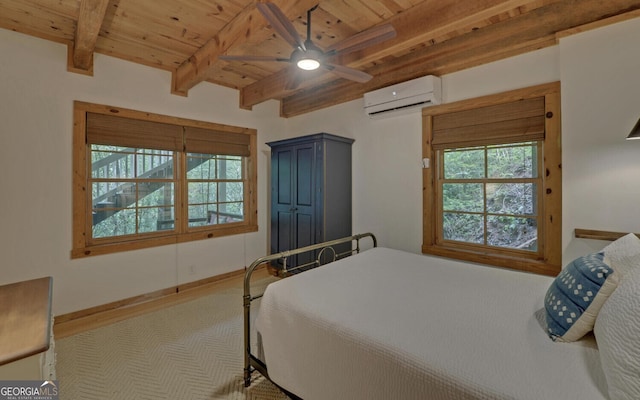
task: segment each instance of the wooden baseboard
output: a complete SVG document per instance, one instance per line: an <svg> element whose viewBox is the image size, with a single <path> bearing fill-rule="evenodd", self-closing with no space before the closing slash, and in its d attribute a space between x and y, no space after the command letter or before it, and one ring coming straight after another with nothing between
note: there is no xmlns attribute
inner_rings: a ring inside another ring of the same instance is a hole
<svg viewBox="0 0 640 400"><path fill-rule="evenodd" d="M137 296L57 316L54 319L54 338L59 339L140 315L195 299L213 292L242 284L244 275L243 269L168 288ZM265 267L261 265L254 274L254 278L267 277L269 275Z"/></svg>

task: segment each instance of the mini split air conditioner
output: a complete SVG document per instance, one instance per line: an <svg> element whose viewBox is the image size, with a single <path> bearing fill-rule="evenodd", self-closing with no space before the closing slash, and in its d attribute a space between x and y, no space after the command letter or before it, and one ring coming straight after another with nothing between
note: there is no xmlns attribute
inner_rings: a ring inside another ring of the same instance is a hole
<svg viewBox="0 0 640 400"><path fill-rule="evenodd" d="M366 114L371 118L381 118L403 114L428 106L441 104L441 78L430 75L369 92L364 94L364 109Z"/></svg>

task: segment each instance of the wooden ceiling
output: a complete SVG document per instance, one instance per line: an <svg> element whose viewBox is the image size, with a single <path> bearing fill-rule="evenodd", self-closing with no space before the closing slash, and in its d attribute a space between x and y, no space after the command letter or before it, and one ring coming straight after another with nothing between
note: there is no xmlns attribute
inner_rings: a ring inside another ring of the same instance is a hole
<svg viewBox="0 0 640 400"><path fill-rule="evenodd" d="M68 45L68 70L92 75L94 54L99 53L172 72L172 93L186 96L191 88L205 81L237 89L240 93L240 107L248 109L269 99L281 100L281 116L289 117L358 98L365 92L428 74L441 75L556 44L557 33L592 24L599 24L640 15L640 0L287 0L272 0L293 23L302 38L306 37L306 11L319 3L318 9L312 13L312 40L323 50L364 30L385 23L392 23L398 36L382 43L331 61L367 72L375 77L366 83L357 83L340 78L326 71L301 74L288 63L224 61L218 59L219 55L255 55L289 57L292 47L272 30L252 0L0 0L0 27ZM297 89L291 90L290 81L302 80Z"/></svg>

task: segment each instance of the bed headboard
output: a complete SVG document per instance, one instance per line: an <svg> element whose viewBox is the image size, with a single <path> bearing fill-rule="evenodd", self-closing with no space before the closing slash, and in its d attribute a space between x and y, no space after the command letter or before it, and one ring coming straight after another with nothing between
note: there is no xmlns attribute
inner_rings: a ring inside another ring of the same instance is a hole
<svg viewBox="0 0 640 400"><path fill-rule="evenodd" d="M623 232L603 231L597 230L581 229L577 228L573 231L576 238L582 238L599 240L603 240L614 241L628 234L630 232ZM634 233L636 236L640 237L640 234Z"/></svg>

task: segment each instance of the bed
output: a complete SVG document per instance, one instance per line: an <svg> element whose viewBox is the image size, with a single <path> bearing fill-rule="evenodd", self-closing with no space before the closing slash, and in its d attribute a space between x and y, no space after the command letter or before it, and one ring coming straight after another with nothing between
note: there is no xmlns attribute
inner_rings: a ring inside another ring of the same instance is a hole
<svg viewBox="0 0 640 400"><path fill-rule="evenodd" d="M570 344L552 341L545 329L544 316L545 293L555 278L497 268L472 266L468 263L377 247L373 234L363 234L340 240L355 242L354 251L334 256L332 249L337 241L300 249L318 254L317 267L330 252L333 262L291 276L285 265L281 272L288 277L268 285L263 294L251 295L251 273L259 265L277 258L285 260L297 251L263 257L252 264L245 277L245 386L250 384L252 371L257 370L294 397L306 399L443 399L595 400L610 399L597 344L592 333ZM258 299L260 304L255 323L257 334L252 342L251 302ZM360 240L371 238L374 245L362 252Z"/></svg>

